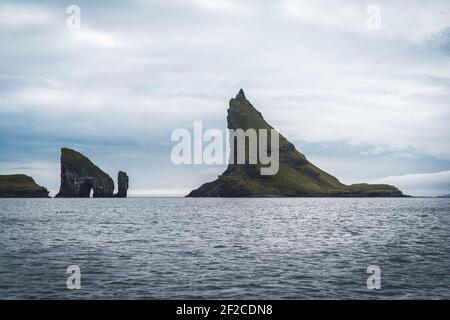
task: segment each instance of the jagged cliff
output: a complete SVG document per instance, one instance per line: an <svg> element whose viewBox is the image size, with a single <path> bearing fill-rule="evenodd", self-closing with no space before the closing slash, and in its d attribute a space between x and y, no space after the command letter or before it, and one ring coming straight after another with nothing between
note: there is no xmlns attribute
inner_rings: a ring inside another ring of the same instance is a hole
<svg viewBox="0 0 450 320"><path fill-rule="evenodd" d="M403 196L402 192L393 186L385 185L374 185L364 184L344 185L338 179L315 166L307 160L305 156L296 149L293 144L280 134L279 139L279 171L274 175L261 175L259 170L262 166L259 162L255 164L230 164L225 171L217 180L205 184L190 193L187 197L323 197L327 196L336 197L399 197ZM235 98L230 100L227 119L229 129L268 129L274 129L264 119L262 115L247 99L242 88ZM267 149L270 150L270 144Z"/></svg>
<svg viewBox="0 0 450 320"><path fill-rule="evenodd" d="M114 197L114 183L110 176L103 171L86 157L80 153L74 150L66 148L61 148L61 183L60 190L56 197L89 197L92 189L93 191L93 197L102 198ZM122 186L121 193L127 195L123 191L123 183Z"/></svg>
<svg viewBox="0 0 450 320"><path fill-rule="evenodd" d="M49 191L45 188L35 183L32 177L22 174L16 174L12 175L0 175L0 197L5 198L48 198Z"/></svg>

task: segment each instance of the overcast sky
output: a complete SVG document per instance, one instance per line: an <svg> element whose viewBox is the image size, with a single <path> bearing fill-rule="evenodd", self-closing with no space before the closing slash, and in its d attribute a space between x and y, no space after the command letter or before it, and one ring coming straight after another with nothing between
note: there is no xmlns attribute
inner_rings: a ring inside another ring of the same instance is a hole
<svg viewBox="0 0 450 320"><path fill-rule="evenodd" d="M346 183L363 182L389 182L414 195L438 195L450 192L450 4L448 0L420 1L228 0L138 0L128 1L1 1L0 7L0 173L27 173L55 194L59 188L59 149L63 146L80 150L115 179L118 170L128 171L131 181L131 195L183 195L191 189L216 178L225 166L190 165L176 166L170 160L171 132L178 128L193 129L193 120L202 120L205 127L225 129L228 101L242 87L251 102L262 112L266 120L281 131L314 163ZM74 4L81 8L81 28L73 31L67 27L67 7ZM368 28L367 23L374 13L367 8L372 5L379 6L381 17L380 29Z"/></svg>

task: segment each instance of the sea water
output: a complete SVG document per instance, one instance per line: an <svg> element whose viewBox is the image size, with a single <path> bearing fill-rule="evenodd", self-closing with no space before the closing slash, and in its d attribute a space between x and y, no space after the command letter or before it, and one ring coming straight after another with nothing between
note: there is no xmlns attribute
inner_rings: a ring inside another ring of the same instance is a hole
<svg viewBox="0 0 450 320"><path fill-rule="evenodd" d="M450 199L389 198L385 199L355 198L249 199L137 198L120 199L0 199L0 299L182 299L373 299L450 298ZM79 289L69 289L68 278L72 276L69 266L79 266ZM379 290L368 285L374 266L380 271L376 274Z"/></svg>

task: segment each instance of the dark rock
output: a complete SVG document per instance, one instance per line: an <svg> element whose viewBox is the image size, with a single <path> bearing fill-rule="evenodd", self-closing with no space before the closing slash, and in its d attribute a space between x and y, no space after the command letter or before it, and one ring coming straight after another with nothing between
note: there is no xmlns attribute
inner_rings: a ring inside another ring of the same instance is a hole
<svg viewBox="0 0 450 320"><path fill-rule="evenodd" d="M110 176L104 172L86 157L80 153L71 149L65 148L61 148L61 183L60 190L56 197L89 197L92 189L93 191L93 197L113 197L114 183Z"/></svg>
<svg viewBox="0 0 450 320"><path fill-rule="evenodd" d="M115 197L127 197L127 192L129 185L129 179L128 175L124 172L123 171L119 171L118 174L118 191Z"/></svg>
<svg viewBox="0 0 450 320"><path fill-rule="evenodd" d="M225 171L217 180L205 184L190 193L187 197L324 197L328 196L335 197L403 197L402 192L393 186L385 185L372 185L366 184L344 185L335 177L323 171L308 161L306 157L296 149L294 145L280 134L279 147L279 172L272 176L264 176L260 174L261 164L230 164ZM262 115L247 99L242 88L235 98L230 100L227 119L229 129L241 129L245 130L252 129L274 129L264 119ZM268 149L273 151L269 144Z"/></svg>
<svg viewBox="0 0 450 320"><path fill-rule="evenodd" d="M48 198L49 191L45 188L35 183L32 177L22 174L16 174L12 175L0 175L0 197L3 198Z"/></svg>

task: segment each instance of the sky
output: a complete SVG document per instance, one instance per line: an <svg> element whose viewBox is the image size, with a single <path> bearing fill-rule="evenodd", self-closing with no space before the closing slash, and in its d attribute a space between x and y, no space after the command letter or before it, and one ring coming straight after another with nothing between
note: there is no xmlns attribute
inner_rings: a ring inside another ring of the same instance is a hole
<svg viewBox="0 0 450 320"><path fill-rule="evenodd" d="M450 2L446 0L425 1L275 0L182 0L72 1L0 1L0 174L25 173L56 195L60 181L60 147L73 148L83 153L115 179L119 170L125 170L130 177L130 196L182 196L205 182L215 179L224 169L226 165L175 165L171 160L171 151L176 142L170 141L171 133L178 128L193 130L193 121L203 121L203 127L225 130L228 101L242 88L255 107L313 163L346 183L369 182L394 184L407 194L419 196L450 195ZM80 28L71 28L67 20L74 16L66 10L71 4L80 7Z"/></svg>

